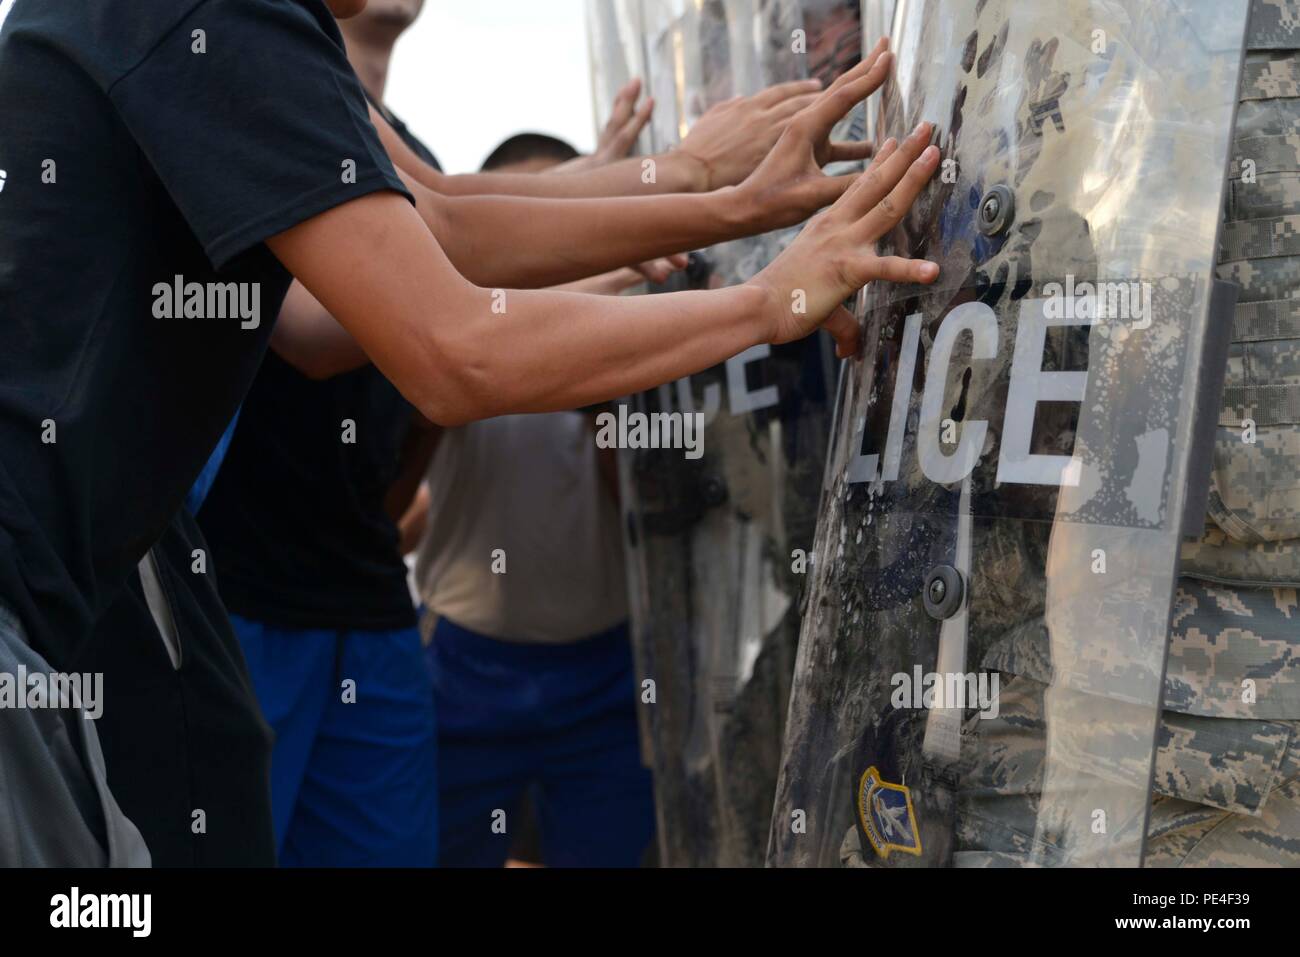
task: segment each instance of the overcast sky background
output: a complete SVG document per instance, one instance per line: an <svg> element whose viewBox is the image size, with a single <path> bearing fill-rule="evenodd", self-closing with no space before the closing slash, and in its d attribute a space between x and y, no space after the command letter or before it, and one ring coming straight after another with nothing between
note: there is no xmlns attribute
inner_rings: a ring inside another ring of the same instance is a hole
<svg viewBox="0 0 1300 957"><path fill-rule="evenodd" d="M386 94L388 105L429 145L449 173L473 172L499 142L515 132L536 131L558 136L586 153L593 148L595 137L583 0L427 0L424 12L396 46Z"/></svg>

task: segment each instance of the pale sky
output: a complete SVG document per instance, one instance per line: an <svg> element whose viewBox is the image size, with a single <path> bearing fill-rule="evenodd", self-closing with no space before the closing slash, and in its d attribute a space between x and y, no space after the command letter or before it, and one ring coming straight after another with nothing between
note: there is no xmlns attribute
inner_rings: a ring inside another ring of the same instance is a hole
<svg viewBox="0 0 1300 957"><path fill-rule="evenodd" d="M502 139L526 129L558 136L585 153L593 148L595 136L584 14L585 0L428 0L421 16L399 42L395 51L386 96L387 103L436 154L448 173L473 172Z"/></svg>

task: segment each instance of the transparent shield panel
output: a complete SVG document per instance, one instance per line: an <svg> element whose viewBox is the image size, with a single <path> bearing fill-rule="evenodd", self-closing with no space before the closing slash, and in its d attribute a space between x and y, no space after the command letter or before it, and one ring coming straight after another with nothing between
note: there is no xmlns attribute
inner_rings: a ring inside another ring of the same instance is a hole
<svg viewBox="0 0 1300 957"><path fill-rule="evenodd" d="M632 79L641 78L644 84L646 68L642 19L642 0L587 0L586 17L594 112L598 134L609 119L617 92ZM650 151L648 136L644 131L638 141L637 154L644 154Z"/></svg>
<svg viewBox="0 0 1300 957"><path fill-rule="evenodd" d="M897 74L885 91L878 120L884 134L904 137L921 119L934 123L944 162L934 181L881 250L938 260L942 276L932 288L874 285L859 300L865 330L863 354L844 371L793 692L768 860L778 866L1138 865L1141 859L1175 570L1222 195L1248 3L1156 0L898 0L892 25Z"/></svg>
<svg viewBox="0 0 1300 957"><path fill-rule="evenodd" d="M620 463L626 526L632 627L639 681L653 681L654 702L640 700L644 749L655 772L661 862L668 866L761 866L764 861L788 698L830 425L834 367L830 343L821 336L779 347L758 346L720 365L629 399L626 414L701 416L704 442L696 458L672 447L624 450ZM814 50L827 73L850 66L860 57L860 27L853 4L705 0L687 3L664 0L643 4L649 82L657 101L652 139L656 152L674 147L708 108L735 95L754 93L774 83L807 76ZM798 230L787 230L696 252L689 272L656 289L719 288L748 280L786 247ZM798 30L805 30L807 46L795 45Z"/></svg>
<svg viewBox="0 0 1300 957"><path fill-rule="evenodd" d="M870 50L881 36L889 36L891 32L896 0L861 0L861 15L863 31L863 50ZM865 137L874 143L886 138L878 135L878 128L881 117L880 105L884 91L878 91L867 100L865 115Z"/></svg>

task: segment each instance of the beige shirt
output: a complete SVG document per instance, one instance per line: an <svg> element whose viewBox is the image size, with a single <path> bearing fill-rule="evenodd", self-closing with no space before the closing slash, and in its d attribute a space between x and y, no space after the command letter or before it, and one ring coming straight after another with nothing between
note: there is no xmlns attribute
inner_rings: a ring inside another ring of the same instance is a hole
<svg viewBox="0 0 1300 957"><path fill-rule="evenodd" d="M618 509L599 475L594 433L583 415L573 412L506 416L451 430L442 437L428 474L432 510L416 559L416 583L426 608L473 631L508 641L562 643L590 637L627 619L626 579Z"/></svg>

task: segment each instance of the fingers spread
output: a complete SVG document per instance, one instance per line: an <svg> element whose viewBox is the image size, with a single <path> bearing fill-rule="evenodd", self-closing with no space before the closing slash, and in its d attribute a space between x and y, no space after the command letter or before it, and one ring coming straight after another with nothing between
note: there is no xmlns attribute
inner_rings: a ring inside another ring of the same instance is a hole
<svg viewBox="0 0 1300 957"><path fill-rule="evenodd" d="M792 116L816 102L820 94L816 92L812 92L787 98L778 104L770 111L769 115L778 119L784 119Z"/></svg>
<svg viewBox="0 0 1300 957"><path fill-rule="evenodd" d="M625 125L632 116L635 102L640 93L641 83L640 79L633 79L626 84L619 91L613 104L610 117L606 125L606 132L612 134Z"/></svg>
<svg viewBox="0 0 1300 957"><path fill-rule="evenodd" d="M811 133L813 141L819 143L827 137L834 125L855 106L882 85L888 76L892 61L892 53L884 51L874 58L874 62L865 73L857 75L866 64L865 60L829 88L806 112L812 124Z"/></svg>
<svg viewBox="0 0 1300 957"><path fill-rule="evenodd" d="M629 152L641 132L649 121L654 107L654 102L653 98L648 98L640 105L636 111L617 133L612 142L612 147L616 155L623 156Z"/></svg>
<svg viewBox="0 0 1300 957"><path fill-rule="evenodd" d="M856 65L851 69L842 74L834 80L828 90L832 91L865 75L873 69L879 58L888 48L888 38L882 37L868 54Z"/></svg>
<svg viewBox="0 0 1300 957"><path fill-rule="evenodd" d="M864 217L878 205L899 182L925 150L932 130L931 123L922 123L886 158L873 163L863 175L858 189L853 192L854 215L858 217Z"/></svg>
<svg viewBox="0 0 1300 957"><path fill-rule="evenodd" d="M895 226L911 206L917 197L930 181L939 163L939 149L929 145L914 162L906 169L897 185L864 217L863 224L872 240L883 235Z"/></svg>
<svg viewBox="0 0 1300 957"><path fill-rule="evenodd" d="M754 100L756 105L769 108L773 107L792 97L814 93L821 91L821 82L815 79L810 80L792 81L773 85L755 95Z"/></svg>

